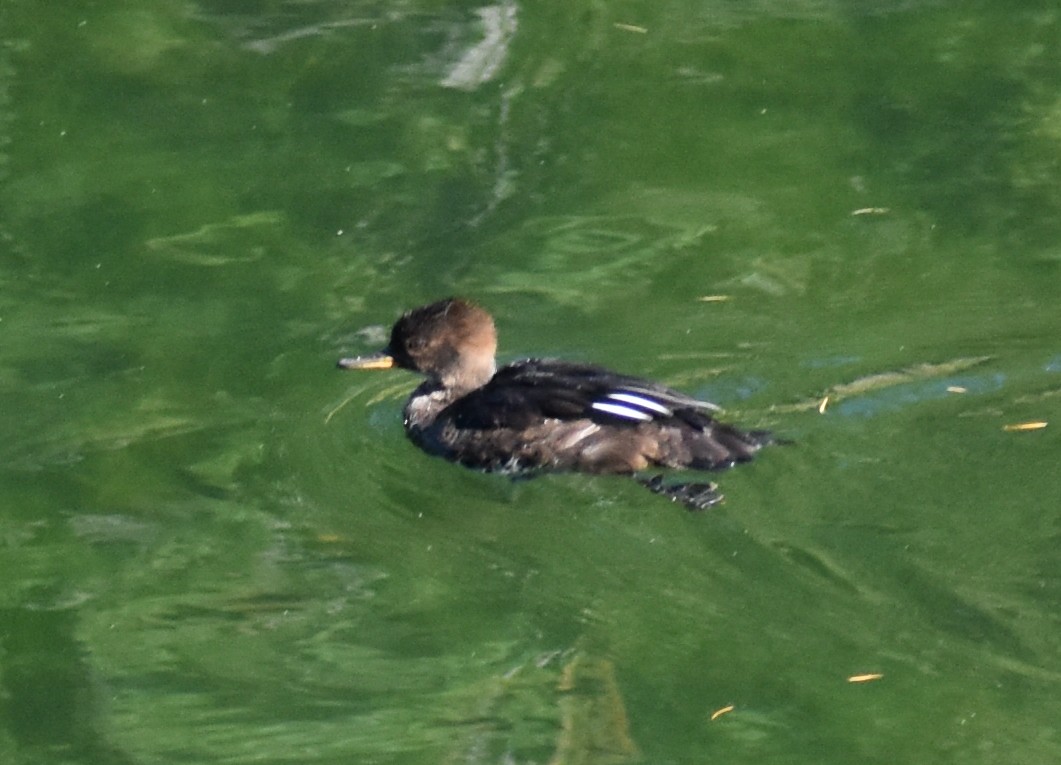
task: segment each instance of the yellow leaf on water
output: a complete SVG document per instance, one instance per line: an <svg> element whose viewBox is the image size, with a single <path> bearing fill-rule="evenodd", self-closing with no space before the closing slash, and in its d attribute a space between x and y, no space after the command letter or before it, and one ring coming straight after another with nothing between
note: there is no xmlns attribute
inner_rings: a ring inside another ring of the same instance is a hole
<svg viewBox="0 0 1061 765"><path fill-rule="evenodd" d="M713 721L717 719L723 715L728 713L734 710L734 705L728 705L713 712L710 717L710 720Z"/></svg>
<svg viewBox="0 0 1061 765"><path fill-rule="evenodd" d="M1023 423L1009 424L1003 426L1003 430L1009 432L1013 432L1039 430L1047 427L1048 423L1045 421L1031 421Z"/></svg>
<svg viewBox="0 0 1061 765"><path fill-rule="evenodd" d="M854 675L847 678L848 683L861 683L875 681L883 678L883 673L867 673L865 674Z"/></svg>

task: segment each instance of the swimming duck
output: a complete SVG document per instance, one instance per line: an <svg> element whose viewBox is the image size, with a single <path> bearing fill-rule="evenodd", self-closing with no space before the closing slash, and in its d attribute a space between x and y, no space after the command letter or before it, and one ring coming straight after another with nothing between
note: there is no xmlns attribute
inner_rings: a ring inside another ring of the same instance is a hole
<svg viewBox="0 0 1061 765"><path fill-rule="evenodd" d="M716 471L750 460L772 437L766 431L743 431L714 419L719 407L648 380L620 374L598 366L551 359L528 358L496 368L497 335L493 318L482 308L462 298L450 298L407 311L392 327L389 344L380 353L337 361L340 369L384 369L396 367L423 374L427 379L414 390L404 407L404 427L409 438L424 451L475 469L519 475L556 471L630 475L654 492L698 510L711 507L723 499L714 483L665 483L662 475L644 476L646 469L681 468Z"/></svg>

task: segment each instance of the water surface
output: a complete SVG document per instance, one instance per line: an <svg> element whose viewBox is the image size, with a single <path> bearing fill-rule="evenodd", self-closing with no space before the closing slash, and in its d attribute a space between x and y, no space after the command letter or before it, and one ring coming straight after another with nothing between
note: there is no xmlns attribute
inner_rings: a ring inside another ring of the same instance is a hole
<svg viewBox="0 0 1061 765"><path fill-rule="evenodd" d="M1054 762L1061 756L1058 469L1061 107L1057 9L1049 3L789 2L471 4L279 2L7 3L0 7L0 327L0 758L5 762L681 763L690 762ZM794 442L719 478L728 501L712 512L692 515L623 479L559 475L515 484L428 458L403 439L399 412L412 377L335 373L334 358L373 349L401 309L450 294L470 295L497 314L504 360L535 354L605 363L719 402L734 422L776 430Z"/></svg>

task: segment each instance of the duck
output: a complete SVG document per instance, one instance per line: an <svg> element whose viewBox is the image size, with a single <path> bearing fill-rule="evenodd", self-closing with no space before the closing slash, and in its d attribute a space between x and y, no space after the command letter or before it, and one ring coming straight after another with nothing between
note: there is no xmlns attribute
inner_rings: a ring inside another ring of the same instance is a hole
<svg viewBox="0 0 1061 765"><path fill-rule="evenodd" d="M452 297L406 311L393 325L387 346L377 353L338 359L337 367L344 370L404 369L425 376L403 406L404 429L409 439L425 452L476 470L526 477L555 471L629 476L648 489L696 511L716 506L724 498L714 482L667 482L658 470L720 471L748 461L775 438L767 430L743 430L715 419L720 407L643 378L617 373L601 366L550 358L529 358L496 367L497 333L493 316L477 304L464 298Z"/></svg>

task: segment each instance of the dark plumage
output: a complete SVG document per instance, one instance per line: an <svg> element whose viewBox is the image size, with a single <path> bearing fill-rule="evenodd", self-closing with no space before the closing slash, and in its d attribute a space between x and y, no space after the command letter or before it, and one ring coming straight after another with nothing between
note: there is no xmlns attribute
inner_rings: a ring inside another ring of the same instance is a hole
<svg viewBox="0 0 1061 765"><path fill-rule="evenodd" d="M495 370L496 333L492 317L482 309L462 299L448 299L408 311L394 324L387 349L375 355L339 360L340 369L405 368L427 376L405 405L405 427L410 439L426 451L476 469L514 473L546 471L635 474L650 468L686 468L717 471L748 460L772 438L765 431L744 432L713 419L718 407L685 395L654 382L609 371L601 367L549 359L525 359ZM638 479L648 488L699 510L722 500L713 483L667 485L657 476Z"/></svg>

